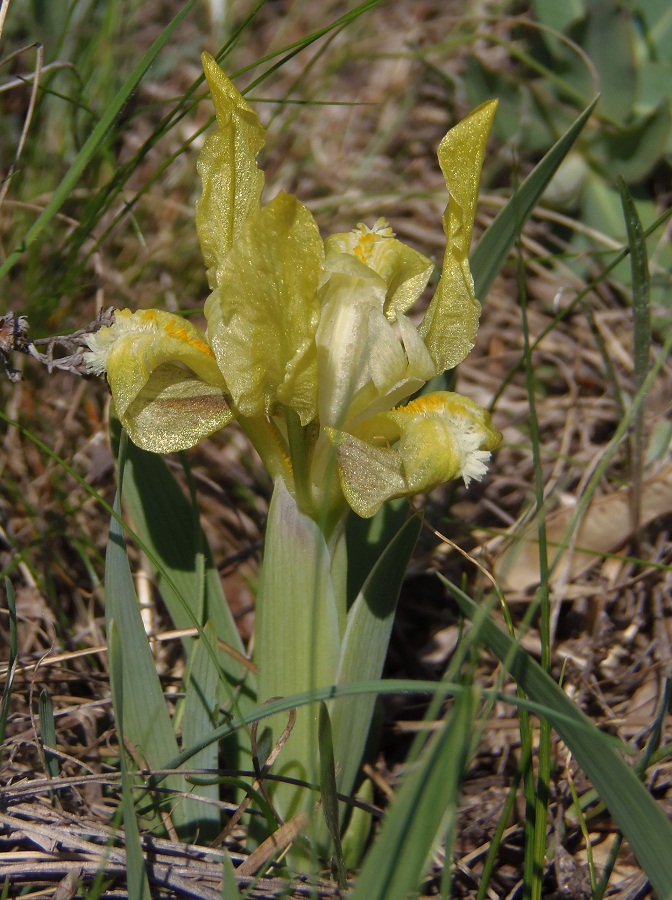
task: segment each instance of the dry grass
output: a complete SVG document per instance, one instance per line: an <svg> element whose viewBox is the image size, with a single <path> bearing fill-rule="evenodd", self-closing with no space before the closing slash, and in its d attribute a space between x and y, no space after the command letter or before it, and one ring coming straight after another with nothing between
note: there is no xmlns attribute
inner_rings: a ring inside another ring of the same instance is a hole
<svg viewBox="0 0 672 900"><path fill-rule="evenodd" d="M111 825L118 804L116 737L112 723L100 582L108 519L85 488L18 431L6 428L0 453L0 569L10 573L16 593L19 653L3 755L0 878L32 884L33 896L68 897L67 873L93 877L103 859L108 884L101 896L123 896L124 852L120 832ZM386 214L399 236L428 254L441 255L442 178L434 157L436 143L467 105L459 89L466 51L440 44L452 31L460 4L412 1L385 5L336 36L302 81L307 55L289 61L272 84L256 90L262 122L273 117L266 163L269 188L293 191L311 206L326 234ZM640 474L644 487L638 526L621 491L634 480L626 443L611 461L597 491L605 509L591 557L564 558L552 582L553 672L596 723L642 748L669 682L672 638L672 503L669 468L656 459ZM513 266L488 295L476 349L459 369L459 390L486 406L498 394L494 420L506 437L483 486L440 490L427 503L427 519L499 577L515 620L520 621L534 596L535 570L529 558L512 563L506 533L521 533L520 521L534 511L534 461L529 429L529 403L523 375L520 296ZM542 438L541 461L549 527L563 528L567 508L576 507L623 414L606 374L600 341L606 346L621 396L634 396L631 312L618 287L606 279L535 348L536 408ZM105 240L85 266L80 296L63 298L48 322L62 331L91 319L98 305L198 306L206 294L191 217L197 185L192 150L173 163L135 208L143 244L127 219ZM252 633L255 578L270 485L239 434L229 429L191 452L207 534L222 571L223 585L247 641ZM0 385L6 410L65 460L109 502L114 489L104 386L38 372L28 361L23 382ZM404 592L386 675L427 678L442 673L459 636L459 619L431 573L436 568L479 589L476 570L427 530ZM491 719L465 785L453 896L471 898L519 753L519 730L510 708L500 703ZM588 897L585 850L569 792L570 777L580 793L587 788L564 747L557 745L551 808L556 850L549 867L549 896ZM536 260L548 249L551 224L539 214L526 231L523 247L531 333L534 340L582 287L561 263L541 266ZM218 851L151 839L155 896L221 897ZM233 58L240 67L280 45L289 44L343 9L340 3L305 4L285 15L280 4L268 4ZM425 707L407 699L387 702L383 741L375 767L383 806ZM146 585L147 617L167 695L177 687L183 664L179 640ZM491 896L512 896L521 875L523 807L512 811ZM128 190L138 188L208 114L204 105L144 161ZM672 371L666 362L645 406L645 444L669 415ZM180 94L197 74L195 56L160 80L146 82L136 103ZM37 715L37 699L46 690L55 709L57 774L49 778ZM614 897L647 897L646 880L627 850L618 858ZM604 863L617 831L604 814L590 822L597 865ZM275 105L296 82L298 96L361 102L367 106ZM671 766L663 761L653 774L654 794L672 815ZM117 153L123 159L146 138L152 121L136 117ZM26 306L21 276L9 288L9 306L19 313ZM287 887L271 879L258 884L249 897L275 896ZM6 678L8 617L0 610L1 670ZM497 210L498 196L486 194L480 207L481 228ZM478 683L493 684L498 670L484 654ZM488 170L503 178L504 155L493 145ZM187 25L188 43L200 44L203 21ZM533 626L524 640L533 653L540 641ZM298 881L291 896L310 895ZM324 884L319 896L335 895L334 887ZM244 833L232 849L244 852ZM148 34L164 23L147 21Z"/></svg>

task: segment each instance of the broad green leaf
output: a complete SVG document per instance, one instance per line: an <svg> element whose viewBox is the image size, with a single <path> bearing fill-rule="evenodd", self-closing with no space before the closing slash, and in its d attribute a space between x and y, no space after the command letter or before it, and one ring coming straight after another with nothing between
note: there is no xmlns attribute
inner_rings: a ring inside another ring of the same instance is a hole
<svg viewBox="0 0 672 900"><path fill-rule="evenodd" d="M456 821L461 783L469 761L477 706L474 692L466 690L455 698L453 707L439 730L428 741L417 764L407 772L397 793L385 816L379 835L366 857L354 889L350 895L351 900L404 900L418 890L433 849L444 831L452 832Z"/></svg>
<svg viewBox="0 0 672 900"><path fill-rule="evenodd" d="M598 72L602 114L617 123L626 121L630 118L637 91L637 73L633 54L634 34L631 14L620 4L610 0L591 0L587 8L586 29L583 46Z"/></svg>
<svg viewBox="0 0 672 900"><path fill-rule="evenodd" d="M177 629L198 627L208 620L213 621L217 639L232 648L238 654L245 657L245 649L223 592L219 575L196 513L164 461L158 455L142 451L129 442L124 479L124 499L136 533L156 565L157 586L174 624ZM254 677L234 656L219 649L217 659L223 675L222 699L235 707L252 703L255 691Z"/></svg>
<svg viewBox="0 0 672 900"><path fill-rule="evenodd" d="M375 516L369 519L365 519L350 513L346 521L347 567L347 600L349 608L360 592L366 580L383 553L408 518L408 502L404 499L387 502Z"/></svg>
<svg viewBox="0 0 672 900"><path fill-rule="evenodd" d="M259 581L255 635L255 657L258 667L259 700L263 702L275 697L295 694L335 684L340 645L338 604L344 604L344 598L336 597L330 571L331 558L322 533L315 521L301 512L281 479L277 479L269 511L264 552ZM298 710L294 728L274 769L274 773L313 782L317 781L318 737L317 733L318 705L312 703ZM285 819L301 807L310 808L313 800L308 792L289 786L277 785L274 795ZM288 721L277 717L269 723L274 744Z"/></svg>
<svg viewBox="0 0 672 900"><path fill-rule="evenodd" d="M113 517L110 526L105 565L105 595L106 625L108 632L114 620L124 652L121 690L124 698L123 719L125 736L135 748L139 756L153 770L162 768L179 750L141 617L132 578L122 529L117 519ZM198 807L182 800L173 809L173 818L178 830L198 816ZM171 776L165 780L165 786L178 791L190 791L186 781L181 776ZM118 494L113 508L119 513L120 505Z"/></svg>
<svg viewBox="0 0 672 900"><path fill-rule="evenodd" d="M380 678L387 653L397 602L404 576L421 528L421 520L412 515L389 543L372 570L348 615L336 682L339 686L352 682L361 682ZM373 694L336 701L330 709L338 774L338 792L349 794L352 790L362 759L376 698Z"/></svg>
<svg viewBox="0 0 672 900"><path fill-rule="evenodd" d="M589 105L568 130L547 153L500 212L480 239L470 258L470 264L474 279L476 296L483 302L495 278L499 274L516 239L554 174L576 140L591 115L598 99Z"/></svg>
<svg viewBox="0 0 672 900"><path fill-rule="evenodd" d="M614 173L621 175L628 183L639 182L651 173L652 169L663 159L670 148L670 139L672 132L672 116L669 99L659 100L655 108L645 116L614 130L603 130L591 146L591 151L599 163L607 178L612 182Z"/></svg>
<svg viewBox="0 0 672 900"><path fill-rule="evenodd" d="M187 747L200 742L221 723L218 694L219 672L216 662L216 640L212 621L204 625L202 634L194 641L188 667L182 724L183 746ZM191 760L189 767L211 771L213 784L196 783L191 794L217 801L219 797L219 784L215 777L218 766L219 746L214 743L197 751ZM198 827L200 843L207 843L215 839L221 828L220 814L217 804L199 804L199 816Z"/></svg>
<svg viewBox="0 0 672 900"><path fill-rule="evenodd" d="M540 666L489 618L479 622L480 635L497 657L504 662L515 681L531 699L547 707L546 716L572 753L618 824L659 897L672 897L672 824L642 783L616 750L605 746L603 736L578 707ZM473 619L480 609L463 591L441 578L467 618Z"/></svg>
<svg viewBox="0 0 672 900"><path fill-rule="evenodd" d="M563 3L559 3L555 0L532 0L532 6L536 20L541 23L547 28L563 33L569 25L584 14L584 4L579 0L569 0Z"/></svg>
<svg viewBox="0 0 672 900"><path fill-rule="evenodd" d="M641 7L638 12L647 25L647 35L655 49L655 57L668 62L672 61L672 9L667 0L643 0Z"/></svg>

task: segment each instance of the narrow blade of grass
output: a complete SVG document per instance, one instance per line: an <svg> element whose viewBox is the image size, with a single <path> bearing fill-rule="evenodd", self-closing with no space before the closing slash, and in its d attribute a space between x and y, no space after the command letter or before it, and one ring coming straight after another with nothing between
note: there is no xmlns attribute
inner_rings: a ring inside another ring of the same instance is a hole
<svg viewBox="0 0 672 900"><path fill-rule="evenodd" d="M45 764L48 776L52 778L57 778L59 773L59 764L58 760L51 751L56 750L56 734L52 702L45 688L40 693L38 705L41 741L45 760Z"/></svg>
<svg viewBox="0 0 672 900"><path fill-rule="evenodd" d="M350 900L402 900L418 889L429 858L441 831L453 829L458 806L460 785L468 762L477 706L474 692L467 690L455 697L453 708L439 730L429 741L417 765L407 773L397 794L386 814L378 838L368 853Z"/></svg>
<svg viewBox="0 0 672 900"><path fill-rule="evenodd" d="M650 310L650 279L646 245L642 225L631 195L624 180L619 177L619 187L630 252L632 280L633 326L634 335L633 344L633 356L635 380L635 390L639 391L646 378L650 362L651 331ZM641 519L641 487L644 450L644 407L640 405L635 419L631 436L631 466L632 488L631 510L633 529L638 529Z"/></svg>
<svg viewBox="0 0 672 900"><path fill-rule="evenodd" d="M334 750L331 724L327 707L325 703L321 702L319 708L318 742L320 759L320 782L322 809L334 850L339 888L343 890L347 890L347 875L340 834L340 820L338 806Z"/></svg>
<svg viewBox="0 0 672 900"><path fill-rule="evenodd" d="M188 0L179 12L142 57L128 78L105 110L100 120L82 147L45 208L25 234L21 242L7 257L0 267L0 278L7 274L57 213L76 186L82 173L109 133L116 119L152 63L183 20L195 4L197 0Z"/></svg>
<svg viewBox="0 0 672 900"><path fill-rule="evenodd" d="M6 678L0 703L0 748L4 743L5 731L12 691L14 677L16 668L18 643L15 599L13 587L9 578L5 577L5 589L9 619L9 655Z"/></svg>
<svg viewBox="0 0 672 900"><path fill-rule="evenodd" d="M605 747L603 737L586 716L542 668L490 619L479 621L482 638L499 659L505 662L513 678L531 699L548 707L546 716L568 747L617 822L658 895L662 897L672 897L672 824L631 768L615 750ZM462 590L441 578L466 617L472 620L478 613L478 607Z"/></svg>
<svg viewBox="0 0 672 900"><path fill-rule="evenodd" d="M473 273L476 296L483 301L496 277L500 272L521 230L558 168L578 137L591 115L597 102L597 97L584 111L542 159L499 213L480 239L470 256L470 265Z"/></svg>
<svg viewBox="0 0 672 900"><path fill-rule="evenodd" d="M223 858L222 899L223 900L238 900L241 896L234 867L229 853L223 848L225 852Z"/></svg>

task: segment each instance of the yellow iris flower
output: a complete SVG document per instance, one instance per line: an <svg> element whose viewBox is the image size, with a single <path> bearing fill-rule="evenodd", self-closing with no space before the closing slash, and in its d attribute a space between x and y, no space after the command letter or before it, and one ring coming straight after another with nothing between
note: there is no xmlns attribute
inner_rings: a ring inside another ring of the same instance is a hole
<svg viewBox="0 0 672 900"><path fill-rule="evenodd" d="M202 57L216 112L218 127L202 148L197 166L204 188L196 207L196 224L212 291L205 305L207 335L177 315L155 311L117 311L113 324L89 338L88 370L107 375L120 419L136 445L157 453L190 447L235 418L248 433L274 477L281 476L306 507L319 510L321 502L334 503L333 493L325 497L326 471L335 454L342 496L359 516L372 516L387 499L424 492L452 478L480 479L491 452L502 441L487 412L460 395L441 392L397 406L437 374L458 364L473 346L480 312L468 263L481 165L497 102L485 103L445 135L437 153L450 196L442 221L447 242L441 279L422 321L416 327L409 313L427 285L434 264L396 238L384 219L323 240L311 212L296 198L283 192L262 205L263 175L255 160L266 138L258 117L210 56Z"/></svg>

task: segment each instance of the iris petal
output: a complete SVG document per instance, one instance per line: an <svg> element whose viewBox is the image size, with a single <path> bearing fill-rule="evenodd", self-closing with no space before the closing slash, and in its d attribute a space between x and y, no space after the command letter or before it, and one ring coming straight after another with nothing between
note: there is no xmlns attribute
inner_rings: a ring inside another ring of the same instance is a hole
<svg viewBox="0 0 672 900"><path fill-rule="evenodd" d="M295 197L281 192L274 200L249 216L219 275L218 286L206 303L205 312L208 323L208 337L238 413L248 418L275 413L281 403L296 411L305 426L317 415L317 357L314 337L319 318L318 284L322 273L323 244L312 215Z"/></svg>
<svg viewBox="0 0 672 900"><path fill-rule="evenodd" d="M206 141L199 155L197 168L202 180L202 195L196 203L195 216L197 231L211 287L215 287L218 272L249 215L260 207L264 180L263 173L256 164L257 155L264 145L266 134L256 114L208 53L203 53L202 61L217 116L218 128Z"/></svg>
<svg viewBox="0 0 672 900"><path fill-rule="evenodd" d="M99 374L106 372L120 420L137 446L156 452L164 452L193 446L201 439L227 424L234 417L225 398L225 383L204 334L186 319L166 312L151 310L132 313L128 310L116 311L114 323L89 337L88 370Z"/></svg>
<svg viewBox="0 0 672 900"><path fill-rule="evenodd" d="M468 260L473 230L480 177L488 134L497 108L497 101L489 101L480 106L449 131L441 143L438 152L439 160L449 193L449 200L443 218L443 226L447 241L441 279L424 319L418 330L434 360L438 371L452 368L464 359L473 346L480 315L480 305L475 296L473 280L468 264Z"/></svg>

